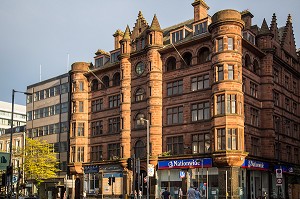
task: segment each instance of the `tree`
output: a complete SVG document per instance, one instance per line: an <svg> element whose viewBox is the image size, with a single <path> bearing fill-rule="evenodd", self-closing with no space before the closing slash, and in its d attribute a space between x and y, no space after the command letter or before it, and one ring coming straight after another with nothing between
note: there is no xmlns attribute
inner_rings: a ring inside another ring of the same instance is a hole
<svg viewBox="0 0 300 199"><path fill-rule="evenodd" d="M38 186L45 179L53 178L58 177L56 173L60 170L56 167L59 163L56 157L56 153L54 153L53 145L50 144L43 140L34 139L26 138L26 145L24 149L23 147L22 154L23 156L24 154L24 162L22 166L24 170L25 176L22 176L26 179L28 179L35 180Z"/></svg>

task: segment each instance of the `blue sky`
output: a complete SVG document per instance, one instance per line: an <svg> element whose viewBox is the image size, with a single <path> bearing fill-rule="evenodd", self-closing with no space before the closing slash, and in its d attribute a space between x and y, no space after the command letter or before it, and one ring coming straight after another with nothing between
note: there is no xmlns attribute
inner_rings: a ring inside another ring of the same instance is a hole
<svg viewBox="0 0 300 199"><path fill-rule="evenodd" d="M28 0L24 1L20 0L0 0L0 66L1 70L0 75L0 101L11 102L11 95L12 89L21 91L25 91L27 86L39 82L40 79L45 80L67 72L71 64L78 61L92 62L97 49L103 49L108 52L113 49L113 35L117 29L125 30L127 23L132 30L139 11L141 11L150 25L154 14L156 14L162 28L170 26L192 18L193 18L193 8L191 4L195 0L142 0L138 1L128 0L115 0L111 1L97 0ZM285 25L288 14L292 14L292 19L295 39L297 44L297 48L300 48L300 0L288 0L284 1L280 0L254 0L250 1L242 0L205 0L210 8L209 13L212 16L215 12L225 9L234 9L241 11L248 9L254 16L253 20L253 24L260 26L265 17L269 26L273 13L276 13L278 26L280 27ZM15 102L19 104L25 104L25 96L18 93L15 97ZM42 69L40 77L40 65Z"/></svg>

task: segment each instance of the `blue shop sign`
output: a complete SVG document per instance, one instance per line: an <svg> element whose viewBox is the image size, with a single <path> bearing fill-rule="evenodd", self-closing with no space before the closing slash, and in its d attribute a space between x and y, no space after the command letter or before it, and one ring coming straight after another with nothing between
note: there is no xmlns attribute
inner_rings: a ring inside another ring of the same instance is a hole
<svg viewBox="0 0 300 199"><path fill-rule="evenodd" d="M257 170L268 170L269 168L269 163L260 161L245 159L244 163L242 164L242 168L252 169Z"/></svg>
<svg viewBox="0 0 300 199"><path fill-rule="evenodd" d="M94 165L92 166L85 166L84 168L84 172L85 174L92 173L99 173L99 166L98 165Z"/></svg>
<svg viewBox="0 0 300 199"><path fill-rule="evenodd" d="M276 169L282 169L282 172L285 173L294 173L294 168L290 166L279 165L275 165L274 169L275 169L276 172Z"/></svg>
<svg viewBox="0 0 300 199"><path fill-rule="evenodd" d="M123 174L121 173L104 173L103 176L104 178L115 177L123 177Z"/></svg>
<svg viewBox="0 0 300 199"><path fill-rule="evenodd" d="M206 168L212 167L212 158L206 158L200 159L202 158L198 158L196 159L187 159L173 160L159 161L158 164L158 169L176 169L193 168L202 168L202 165L205 169Z"/></svg>

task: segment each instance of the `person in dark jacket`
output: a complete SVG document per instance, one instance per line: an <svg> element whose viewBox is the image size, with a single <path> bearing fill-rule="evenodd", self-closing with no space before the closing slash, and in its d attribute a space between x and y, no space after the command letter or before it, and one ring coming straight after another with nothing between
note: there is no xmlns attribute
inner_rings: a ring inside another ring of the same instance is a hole
<svg viewBox="0 0 300 199"><path fill-rule="evenodd" d="M162 194L162 199L171 199L170 193L167 189L166 187L165 190Z"/></svg>

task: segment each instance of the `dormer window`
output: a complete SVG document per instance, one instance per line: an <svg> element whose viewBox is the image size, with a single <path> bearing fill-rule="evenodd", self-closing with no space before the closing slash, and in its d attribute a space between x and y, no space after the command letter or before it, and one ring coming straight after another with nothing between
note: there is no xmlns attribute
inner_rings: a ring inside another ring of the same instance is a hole
<svg viewBox="0 0 300 199"><path fill-rule="evenodd" d="M172 43L175 43L183 39L184 37L184 33L183 29L172 33Z"/></svg>
<svg viewBox="0 0 300 199"><path fill-rule="evenodd" d="M188 34L193 32L193 30L188 27L184 25L185 26L180 27L176 30L174 30L170 32L170 41L171 43L175 43L180 41L184 39L185 39Z"/></svg>
<svg viewBox="0 0 300 199"><path fill-rule="evenodd" d="M255 35L249 31L244 31L243 34L243 38L250 42L251 43L255 45Z"/></svg>
<svg viewBox="0 0 300 199"><path fill-rule="evenodd" d="M194 25L194 35L199 35L203 33L206 33L207 31L207 21L203 21L205 22L199 23Z"/></svg>
<svg viewBox="0 0 300 199"><path fill-rule="evenodd" d="M101 58L95 59L95 67L100 67L104 65L104 61L102 56Z"/></svg>
<svg viewBox="0 0 300 199"><path fill-rule="evenodd" d="M101 67L105 65L106 63L110 61L110 57L109 53L107 53L103 54L102 52L97 54L100 54L98 55L95 57L94 56L95 60L95 67L98 68L96 67Z"/></svg>
<svg viewBox="0 0 300 199"><path fill-rule="evenodd" d="M120 55L120 51L116 51L116 52L111 53L111 60L110 58L112 64L113 63L114 63L118 61L118 56Z"/></svg>

